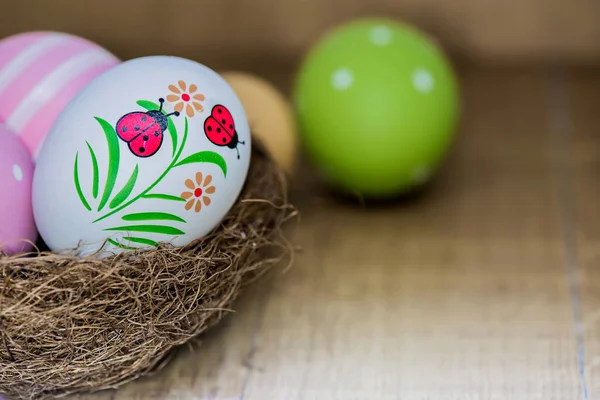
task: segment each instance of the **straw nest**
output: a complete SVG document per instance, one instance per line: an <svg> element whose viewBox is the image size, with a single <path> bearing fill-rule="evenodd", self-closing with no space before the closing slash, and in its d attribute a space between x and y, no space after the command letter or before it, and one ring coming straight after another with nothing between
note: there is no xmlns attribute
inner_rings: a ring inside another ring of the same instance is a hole
<svg viewBox="0 0 600 400"><path fill-rule="evenodd" d="M242 194L228 215L211 234L184 247L164 245L155 250L128 252L105 259L75 257L42 251L29 257L14 258L0 255L0 393L11 399L35 399L60 397L68 394L114 387L153 371L164 363L171 350L210 328L225 316L244 285L280 261L291 249L281 232L282 224L296 213L287 202L285 178L273 161L255 143L248 178Z"/></svg>

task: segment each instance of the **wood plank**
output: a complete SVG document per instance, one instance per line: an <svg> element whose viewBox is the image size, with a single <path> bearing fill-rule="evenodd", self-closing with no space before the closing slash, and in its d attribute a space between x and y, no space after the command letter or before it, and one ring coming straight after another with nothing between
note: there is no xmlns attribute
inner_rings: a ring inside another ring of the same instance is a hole
<svg viewBox="0 0 600 400"><path fill-rule="evenodd" d="M599 177L600 155L600 138L597 133L600 122L600 76L597 71L579 70L567 76L557 76L558 90L564 89L566 101L562 112L557 121L558 132L562 137L571 139L573 143L570 149L570 158L565 160L571 174L565 177L572 182L574 195L571 200L576 211L571 215L573 228L573 283L575 304L580 311L579 330L581 334L580 346L582 374L586 382L590 399L600 397L600 269L598 268L600 260L600 181Z"/></svg>
<svg viewBox="0 0 600 400"><path fill-rule="evenodd" d="M563 236L559 217L547 117L547 78L542 74L470 73L463 76L466 118L459 143L442 176L431 191L417 202L364 210L323 197L303 204L303 223L298 234L305 251L292 270L274 284L253 362L258 368L253 370L243 399L468 399L575 399L580 391L577 372L576 344L564 264Z"/></svg>
<svg viewBox="0 0 600 400"><path fill-rule="evenodd" d="M357 17L384 16L408 21L435 35L457 55L471 60L491 62L555 61L592 63L600 60L600 23L600 3L588 0L571 0L568 6L561 0L506 0L502 1L456 0L451 1L435 0L278 0L230 0L224 1L172 0L167 3L157 0L105 0L101 2L62 0L28 0L11 3L0 16L0 37L27 30L52 29L83 35L109 48L124 58L153 54L173 54L196 59L219 68L249 68L295 62L316 39L332 26Z"/></svg>

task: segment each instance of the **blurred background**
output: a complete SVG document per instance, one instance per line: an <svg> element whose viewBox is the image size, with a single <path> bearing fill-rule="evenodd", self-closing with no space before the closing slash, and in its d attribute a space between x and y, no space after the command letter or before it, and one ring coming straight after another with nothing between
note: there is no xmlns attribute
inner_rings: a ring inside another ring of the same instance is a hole
<svg viewBox="0 0 600 400"><path fill-rule="evenodd" d="M324 32L333 26L357 17L380 16L397 19L412 23L435 36L452 54L455 60L483 64L561 63L570 65L593 64L600 60L600 8L596 2L587 0L574 0L567 3L559 0L460 0L452 1L430 0L304 0L300 1L238 0L207 1L203 0L175 0L167 2L158 0L105 0L100 2L59 0L51 1L29 0L16 2L5 2L0 27L0 35L5 36L27 30L52 29L81 35L111 50L122 59L154 54L174 54L196 59L217 68L232 68L259 71L284 69L290 71L299 61L305 52Z"/></svg>

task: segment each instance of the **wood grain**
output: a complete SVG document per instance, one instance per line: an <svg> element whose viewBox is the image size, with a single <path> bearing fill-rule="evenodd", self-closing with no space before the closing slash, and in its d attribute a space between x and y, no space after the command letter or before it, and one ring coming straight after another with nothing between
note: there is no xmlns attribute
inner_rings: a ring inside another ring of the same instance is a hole
<svg viewBox="0 0 600 400"><path fill-rule="evenodd" d="M600 61L600 2L589 0L572 0L566 4L563 0L455 0L451 1L435 0L219 0L106 0L100 1L48 0L26 0L18 1L0 0L3 12L0 16L0 37L28 30L53 29L82 35L105 46L124 59L151 54L172 54L192 58L217 68L251 69L258 71L266 65L273 66L296 64L311 44L332 27L353 18L379 16L403 20L417 25L443 43L456 57L484 63L539 62L591 63Z"/></svg>
<svg viewBox="0 0 600 400"><path fill-rule="evenodd" d="M597 99L600 88L600 76L595 71L582 71L570 79L561 76L557 77L558 90L563 90L557 95L563 97L563 112L557 120L557 134L562 136L563 140L571 141L572 145L568 149L570 157L567 172L572 183L573 197L567 200L573 204L574 211L571 216L573 223L571 243L572 251L571 261L574 266L570 285L580 288L580 295L575 298L576 312L579 316L577 328L581 355L581 367L590 398L600 394L600 270L598 266L600 262L600 214L599 210L600 188L599 172L600 162L600 139L597 134L600 124L600 104Z"/></svg>
<svg viewBox="0 0 600 400"><path fill-rule="evenodd" d="M596 132L600 116L597 100L600 78L597 72L572 73L547 70L474 70L461 72L465 112L459 139L442 173L427 192L415 198L386 205L363 207L352 201L339 200L325 191L309 167L301 171L293 195L303 214L294 236L303 249L289 272L277 271L251 288L238 303L238 312L208 336L193 354L184 348L163 372L116 390L78 398L87 400L174 399L397 400L556 400L593 398L599 395L600 331L598 254L600 217L597 206L600 195L597 173L600 147Z"/></svg>

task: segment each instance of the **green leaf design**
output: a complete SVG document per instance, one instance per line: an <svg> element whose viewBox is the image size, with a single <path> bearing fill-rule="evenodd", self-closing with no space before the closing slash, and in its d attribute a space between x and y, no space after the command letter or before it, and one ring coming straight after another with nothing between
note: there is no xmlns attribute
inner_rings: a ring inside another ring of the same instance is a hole
<svg viewBox="0 0 600 400"><path fill-rule="evenodd" d="M95 118L101 126L105 134L108 146L109 160L108 171L104 190L98 209L99 212L103 209L111 195L117 178L120 160L120 152L118 140L118 137L112 125L106 121L96 116Z"/></svg>
<svg viewBox="0 0 600 400"><path fill-rule="evenodd" d="M185 127L182 140L182 144L178 150L176 155L171 163L163 173L148 187L135 197L119 207L111 211L96 219L93 223L96 223L109 217L119 212L125 208L132 204L138 200L143 196L147 195L155 186L159 184L166 175L170 172L181 155L186 143L188 132L188 120L189 119L185 118Z"/></svg>
<svg viewBox="0 0 600 400"><path fill-rule="evenodd" d="M149 239L136 237L126 236L128 237L123 237L124 242L125 240L130 242L142 244L149 245L156 247L158 247L159 244L155 241Z"/></svg>
<svg viewBox="0 0 600 400"><path fill-rule="evenodd" d="M169 213L157 212L145 212L143 213L137 213L125 215L122 218L123 220L128 221L138 221L159 220L168 220L181 222L186 223L185 220L175 215Z"/></svg>
<svg viewBox="0 0 600 400"><path fill-rule="evenodd" d="M76 154L74 166L74 181L77 193L84 207L89 211L91 211L91 208L84 195L82 191L79 178L78 163L78 151Z"/></svg>
<svg viewBox="0 0 600 400"><path fill-rule="evenodd" d="M134 247L127 246L122 244L123 243L118 243L118 242L112 239L108 239L107 241L113 245L117 247L122 248L128 250L138 250L138 248Z"/></svg>
<svg viewBox="0 0 600 400"><path fill-rule="evenodd" d="M227 173L227 167L226 162L223 157L219 154L215 152L209 151L203 151L192 154L173 166L176 167L188 164L206 162L215 164L220 167L225 177Z"/></svg>
<svg viewBox="0 0 600 400"><path fill-rule="evenodd" d="M159 225L130 225L128 226L123 226L105 229L105 231L118 231L141 232L145 232L162 234L171 235L183 235L186 233L174 227Z"/></svg>
<svg viewBox="0 0 600 400"><path fill-rule="evenodd" d="M170 117L167 117L168 124L167 128L171 138L172 144L172 156L174 156L177 148L178 140L178 134L175 126ZM139 106L147 110L159 110L161 105L145 100L141 100L137 102ZM167 113L163 108L162 113L166 115Z"/></svg>
<svg viewBox="0 0 600 400"><path fill-rule="evenodd" d="M99 185L99 171L97 159L95 153L90 144L86 141L90 154L92 160L93 172L93 197L96 198L98 197Z"/></svg>
<svg viewBox="0 0 600 400"><path fill-rule="evenodd" d="M167 128L172 140L172 156L176 156L175 155L177 148L178 140L178 136L176 128L170 117L167 117L168 122L168 126Z"/></svg>
<svg viewBox="0 0 600 400"><path fill-rule="evenodd" d="M113 199L110 204L110 208L113 209L121 204L125 201L132 191L134 187L137 180L138 172L138 165L136 164L131 176L125 185L117 195Z"/></svg>
<svg viewBox="0 0 600 400"><path fill-rule="evenodd" d="M142 198L153 199L158 199L174 201L182 202L186 202L186 200L180 197L175 196L166 194L148 194L141 196Z"/></svg>
<svg viewBox="0 0 600 400"><path fill-rule="evenodd" d="M142 197L147 195L154 187L160 183L163 179L175 166L180 157L182 152L185 147L186 139L187 141L188 129L189 127L187 118L185 118L185 129L183 132L183 137L181 140L181 145L177 151L177 153L165 171L149 186L139 194L130 200L118 207L113 210L108 212L99 218L96 219L93 223L101 221L115 214L128 207L137 201Z"/></svg>

